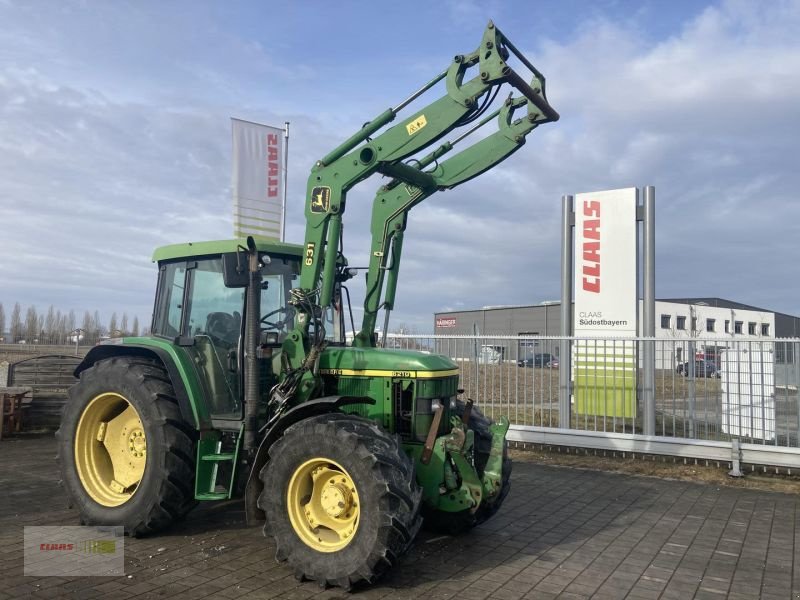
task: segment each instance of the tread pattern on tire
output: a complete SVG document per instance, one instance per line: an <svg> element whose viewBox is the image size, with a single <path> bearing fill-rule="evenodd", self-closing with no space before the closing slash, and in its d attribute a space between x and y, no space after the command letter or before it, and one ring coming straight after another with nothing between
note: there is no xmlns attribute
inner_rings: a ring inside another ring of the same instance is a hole
<svg viewBox="0 0 800 600"><path fill-rule="evenodd" d="M501 489L498 494L491 502L483 501L476 512L472 513L468 510L457 512L447 512L424 506L422 512L425 520L424 524L425 528L431 531L453 535L465 532L485 522L495 514L501 506L511 487L510 478L513 463L507 454L507 441L504 446ZM494 421L487 417L474 405L470 415L469 427L474 433L474 458L476 470L481 479L490 454L492 437L489 427ZM455 414L459 418L463 415L465 408L465 403L458 399Z"/></svg>
<svg viewBox="0 0 800 600"><path fill-rule="evenodd" d="M403 451L399 438L388 433L369 420L341 413L330 413L309 418L288 428L284 434L270 449L270 460L259 474L265 485L257 503L267 516L263 534L275 538L277 561L288 561L298 579L316 580L321 586L335 585L347 589L361 581L370 583L376 580L406 552L421 526L420 505L423 490L416 484L413 461ZM362 511L356 536L348 546L335 553L322 553L313 550L298 537L290 524L286 510L286 485L297 464L297 457L302 455L315 456L326 453L325 440L331 441L355 458L350 465L360 470L361 478L351 472L361 500ZM371 509L365 508L365 498L369 499Z"/></svg>
<svg viewBox="0 0 800 600"><path fill-rule="evenodd" d="M124 525L126 534L136 537L156 532L183 518L197 503L194 498L195 456L195 432L181 417L173 387L163 366L154 359L126 356L101 360L81 373L79 382L69 390L69 398L64 410L61 426L56 434L59 440L58 460L64 485L81 514L81 522L88 525ZM139 488L129 501L117 507L103 507L94 502L84 490L74 466L73 446L75 426L87 402L102 391L118 391L132 403L139 402L145 405L136 407L144 426L148 442L148 460L144 476ZM139 492L147 492L147 497L142 498ZM131 391L137 396L134 400L130 399Z"/></svg>

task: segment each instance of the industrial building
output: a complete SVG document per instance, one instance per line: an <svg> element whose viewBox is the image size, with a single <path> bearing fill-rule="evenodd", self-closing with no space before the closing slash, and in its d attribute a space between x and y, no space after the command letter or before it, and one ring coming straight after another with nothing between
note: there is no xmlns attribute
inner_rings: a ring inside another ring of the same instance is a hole
<svg viewBox="0 0 800 600"><path fill-rule="evenodd" d="M656 337L673 343L660 345L663 349L670 348L669 355L659 351L658 368L667 368L685 359L687 343L695 341L695 352L711 359L733 341L755 341L776 338L800 338L800 318L770 310L720 298L700 298L671 298L656 300ZM489 306L473 310L435 313L434 334L445 335L525 336L557 336L561 335L560 302L544 302L537 305L509 306ZM531 355L531 343L524 340L499 340L492 346L506 360L517 360ZM776 363L793 363L796 357L784 355L795 347L791 344L777 344L776 349ZM546 352L559 356L558 340L535 343L535 352ZM638 330L641 336L641 321Z"/></svg>

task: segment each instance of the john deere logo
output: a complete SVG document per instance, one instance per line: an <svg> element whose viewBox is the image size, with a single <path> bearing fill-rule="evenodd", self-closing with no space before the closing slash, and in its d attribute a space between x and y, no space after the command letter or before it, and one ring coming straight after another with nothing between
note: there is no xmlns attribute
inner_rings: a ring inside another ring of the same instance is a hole
<svg viewBox="0 0 800 600"><path fill-rule="evenodd" d="M326 186L312 188L310 208L312 213L326 213L329 211L330 203L331 188Z"/></svg>

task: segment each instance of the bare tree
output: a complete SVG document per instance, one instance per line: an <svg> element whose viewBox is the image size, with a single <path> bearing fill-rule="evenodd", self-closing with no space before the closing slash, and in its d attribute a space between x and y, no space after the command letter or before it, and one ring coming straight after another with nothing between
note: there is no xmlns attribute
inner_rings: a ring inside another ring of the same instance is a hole
<svg viewBox="0 0 800 600"><path fill-rule="evenodd" d="M21 307L18 301L16 302L11 314L10 327L11 341L16 342L21 340L23 335L23 329L21 315Z"/></svg>
<svg viewBox="0 0 800 600"><path fill-rule="evenodd" d="M127 313L124 312L120 323L120 328L124 335L128 335L129 334L128 329L128 317Z"/></svg>
<svg viewBox="0 0 800 600"><path fill-rule="evenodd" d="M110 337L115 337L118 333L117 313L113 311L108 327Z"/></svg>
<svg viewBox="0 0 800 600"><path fill-rule="evenodd" d="M71 309L66 319L66 332L72 331L76 328L77 324L76 316L74 310Z"/></svg>
<svg viewBox="0 0 800 600"><path fill-rule="evenodd" d="M92 326L93 338L98 339L104 333L104 329L102 325L100 320L99 311L95 310L93 315L92 322Z"/></svg>
<svg viewBox="0 0 800 600"><path fill-rule="evenodd" d="M5 330L5 320L6 320L4 308L1 302L0 305L0 340L4 339L3 338L3 334Z"/></svg>
<svg viewBox="0 0 800 600"><path fill-rule="evenodd" d="M139 323L138 316L134 316L134 318L132 328L132 333L131 331L133 337L139 336Z"/></svg>
<svg viewBox="0 0 800 600"><path fill-rule="evenodd" d="M93 328L93 322L92 317L88 309L84 314L81 327L83 331L84 341L92 336Z"/></svg>
<svg viewBox="0 0 800 600"><path fill-rule="evenodd" d="M37 339L39 331L39 320L36 308L35 306L29 306L26 312L25 325L25 335L28 342L31 343Z"/></svg>
<svg viewBox="0 0 800 600"><path fill-rule="evenodd" d="M44 323L44 330L49 340L52 344L53 339L56 335L57 331L57 324L58 320L56 314L55 307L51 304L48 309L46 317Z"/></svg>
<svg viewBox="0 0 800 600"><path fill-rule="evenodd" d="M55 328L55 332L56 342L60 344L65 343L66 339L66 335L69 331L66 326L66 318L59 309L56 313Z"/></svg>

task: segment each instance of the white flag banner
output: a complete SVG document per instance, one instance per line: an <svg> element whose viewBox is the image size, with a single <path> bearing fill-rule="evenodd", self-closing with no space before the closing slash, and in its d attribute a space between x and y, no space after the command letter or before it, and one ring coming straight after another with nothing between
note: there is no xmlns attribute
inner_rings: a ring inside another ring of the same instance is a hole
<svg viewBox="0 0 800 600"><path fill-rule="evenodd" d="M285 202L284 173L286 162L283 140L284 130L277 128L232 118L233 152L233 167L232 180L233 196L234 236L239 237L254 235L282 239Z"/></svg>

